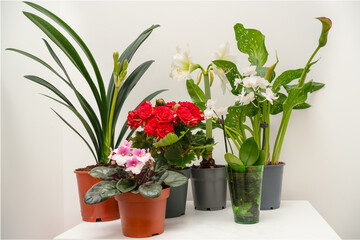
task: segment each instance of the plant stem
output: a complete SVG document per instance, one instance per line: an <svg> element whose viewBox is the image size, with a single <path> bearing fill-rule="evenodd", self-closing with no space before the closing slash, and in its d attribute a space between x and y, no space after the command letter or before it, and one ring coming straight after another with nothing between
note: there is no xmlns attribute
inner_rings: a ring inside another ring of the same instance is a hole
<svg viewBox="0 0 360 240"><path fill-rule="evenodd" d="M258 145L259 148L261 148L260 141L260 135L261 133L259 128L260 124L260 110L254 117L254 118L252 122L254 134L254 139Z"/></svg>
<svg viewBox="0 0 360 240"><path fill-rule="evenodd" d="M278 133L276 139L274 146L273 154L271 164L277 164L279 161L280 154L282 146L282 145L287 128L292 110L288 111L290 112L284 112L282 118Z"/></svg>
<svg viewBox="0 0 360 240"><path fill-rule="evenodd" d="M318 46L311 56L306 65L305 68L304 68L298 84L298 87L302 87L304 84L309 66L312 60L321 47L319 46Z"/></svg>
<svg viewBox="0 0 360 240"><path fill-rule="evenodd" d="M268 162L270 155L270 141L269 137L270 133L270 105L268 101L265 101L263 104L263 112L262 116L263 118L262 122L267 124L268 126L265 128L263 128L264 134L264 143L263 141L264 150L266 157L266 162Z"/></svg>
<svg viewBox="0 0 360 240"><path fill-rule="evenodd" d="M111 109L109 118L109 122L108 126L109 124L108 133L108 140L107 138L108 147L111 146L111 139L112 135L111 137L112 130L113 118L116 102L116 101L118 94L118 88L120 87L116 86L115 85L114 95L112 101Z"/></svg>
<svg viewBox="0 0 360 240"><path fill-rule="evenodd" d="M205 99L206 103L209 99L211 99L210 85L209 76L209 72L206 72L202 75L204 76L204 81L205 95ZM208 138L212 138L212 119L207 119L206 122L206 137Z"/></svg>

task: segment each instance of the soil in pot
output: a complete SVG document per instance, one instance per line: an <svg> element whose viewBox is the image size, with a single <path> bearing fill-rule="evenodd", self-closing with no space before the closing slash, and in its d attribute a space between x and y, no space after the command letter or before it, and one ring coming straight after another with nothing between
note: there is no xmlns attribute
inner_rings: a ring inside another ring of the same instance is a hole
<svg viewBox="0 0 360 240"><path fill-rule="evenodd" d="M162 189L162 194L157 198L152 199L143 197L140 193L136 194L132 193L123 193L114 197L118 203L119 209L121 213L121 222L123 234L128 237L133 237L138 238L145 237L149 237L163 233L164 229L165 216L166 206L166 200L169 196L170 188Z"/></svg>
<svg viewBox="0 0 360 240"><path fill-rule="evenodd" d="M85 204L83 199L87 191L95 184L101 181L100 179L94 178L90 175L89 176L89 171L96 166L94 165L89 167L77 169L73 172L76 174L77 179L79 196L81 212L82 217L83 221L90 222L102 222L115 220L120 218L120 216L118 208L118 204L114 198L110 198L102 203L91 205Z"/></svg>

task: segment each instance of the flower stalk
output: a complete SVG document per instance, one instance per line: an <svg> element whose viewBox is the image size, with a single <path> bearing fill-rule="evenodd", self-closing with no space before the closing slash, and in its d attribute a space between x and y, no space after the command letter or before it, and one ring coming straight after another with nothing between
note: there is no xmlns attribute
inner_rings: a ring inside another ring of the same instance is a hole
<svg viewBox="0 0 360 240"><path fill-rule="evenodd" d="M206 102L210 99L211 99L210 82L209 75L209 71L205 71L207 72L203 73L204 80L205 98L205 102ZM212 119L206 119L206 137L208 138L212 138Z"/></svg>

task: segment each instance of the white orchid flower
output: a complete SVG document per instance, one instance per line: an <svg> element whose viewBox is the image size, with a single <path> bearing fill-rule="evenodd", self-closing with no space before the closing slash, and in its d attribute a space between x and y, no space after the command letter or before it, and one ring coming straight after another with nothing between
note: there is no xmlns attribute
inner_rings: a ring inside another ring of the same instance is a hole
<svg viewBox="0 0 360 240"><path fill-rule="evenodd" d="M212 109L214 108L216 103L216 99L208 99L205 105L207 108Z"/></svg>
<svg viewBox="0 0 360 240"><path fill-rule="evenodd" d="M219 108L215 109L216 114L219 116L226 116L227 114L227 108L225 107L221 108Z"/></svg>
<svg viewBox="0 0 360 240"><path fill-rule="evenodd" d="M226 42L219 46L216 52L212 54L213 60L223 60L230 61L236 63L237 61L237 57L234 55L230 54L230 46L229 42ZM221 86L223 93L224 95L226 90L226 85L228 82L228 80L224 71L220 68L213 64L213 69L214 73L218 76L221 81Z"/></svg>
<svg viewBox="0 0 360 240"><path fill-rule="evenodd" d="M238 96L237 96L235 100L240 102L241 104L246 105L253 101L255 98L254 92L251 92L246 95L245 90L244 92L244 88L243 87L242 93Z"/></svg>
<svg viewBox="0 0 360 240"><path fill-rule="evenodd" d="M215 117L216 116L214 110L212 109L206 108L208 109L204 110L204 118L206 119L210 119Z"/></svg>
<svg viewBox="0 0 360 240"><path fill-rule="evenodd" d="M252 76L256 75L257 71L256 73L256 66L249 66L249 67L242 69L242 75L245 76Z"/></svg>
<svg viewBox="0 0 360 240"><path fill-rule="evenodd" d="M258 78L258 83L257 81L258 86L262 89L266 89L270 84L270 82L263 78L259 77Z"/></svg>
<svg viewBox="0 0 360 240"><path fill-rule="evenodd" d="M256 76L249 76L251 77L247 77L242 80L244 81L242 81L244 86L248 88L253 88L255 90L256 87L258 87L258 82L259 78Z"/></svg>
<svg viewBox="0 0 360 240"><path fill-rule="evenodd" d="M237 85L241 84L242 80L239 78L235 78L234 83L235 86L239 86Z"/></svg>
<svg viewBox="0 0 360 240"><path fill-rule="evenodd" d="M272 104L273 104L273 100L279 99L278 98L273 92L270 88L267 88L265 93L263 92L261 92L262 95Z"/></svg>
<svg viewBox="0 0 360 240"><path fill-rule="evenodd" d="M193 65L196 65L191 62L190 51L188 45L184 52L183 52L179 46L177 46L177 52L173 57L171 68L170 77L179 81L191 79L192 78L190 74L194 69L193 70Z"/></svg>

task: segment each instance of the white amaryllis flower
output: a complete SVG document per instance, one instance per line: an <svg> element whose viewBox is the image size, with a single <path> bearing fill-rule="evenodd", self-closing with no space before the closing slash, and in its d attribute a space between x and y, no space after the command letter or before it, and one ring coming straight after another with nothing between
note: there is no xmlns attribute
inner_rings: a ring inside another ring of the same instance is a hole
<svg viewBox="0 0 360 240"><path fill-rule="evenodd" d="M237 58L235 55L231 55L230 52L230 44L227 42L221 45L220 45L216 52L212 54L213 60L224 60L234 62L236 63L237 62ZM224 71L220 68L213 64L213 69L214 73L218 76L221 81L221 86L223 93L224 95L226 90L226 85L228 82L228 80Z"/></svg>
<svg viewBox="0 0 360 240"><path fill-rule="evenodd" d="M216 103L216 99L208 99L205 105L207 108L212 109L214 108Z"/></svg>
<svg viewBox="0 0 360 240"><path fill-rule="evenodd" d="M258 82L259 78L256 76L249 76L251 77L247 77L242 80L244 87L256 89L254 88L258 87Z"/></svg>
<svg viewBox="0 0 360 240"><path fill-rule="evenodd" d="M194 69L191 67L194 65L191 61L191 57L189 56L190 52L189 47L187 47L183 52L179 46L177 46L177 52L173 57L171 68L170 77L179 81L191 79L192 78L190 74Z"/></svg>
<svg viewBox="0 0 360 240"><path fill-rule="evenodd" d="M273 100L279 99L278 98L273 92L270 88L267 88L265 93L263 92L261 92L262 95L272 104L273 104Z"/></svg>
<svg viewBox="0 0 360 240"><path fill-rule="evenodd" d="M239 78L235 78L234 83L235 86L239 86L237 85L241 84L242 80Z"/></svg>
<svg viewBox="0 0 360 240"><path fill-rule="evenodd" d="M270 82L263 78L259 77L258 76L258 80L257 82L258 86L262 89L266 89L270 84Z"/></svg>
<svg viewBox="0 0 360 240"><path fill-rule="evenodd" d="M257 71L256 73L256 66L249 66L249 67L242 69L242 75L245 76L252 76L256 75Z"/></svg>
<svg viewBox="0 0 360 240"><path fill-rule="evenodd" d="M235 100L240 102L241 104L246 105L253 101L255 98L254 92L251 92L246 95L245 90L244 92L244 88L243 87L242 93L238 96L237 96Z"/></svg>
<svg viewBox="0 0 360 240"><path fill-rule="evenodd" d="M226 116L227 114L227 108L225 107L221 108L219 108L215 109L216 114L219 116Z"/></svg>
<svg viewBox="0 0 360 240"><path fill-rule="evenodd" d="M204 118L206 119L210 119L216 116L216 115L213 109L206 108L208 109L204 110Z"/></svg>

